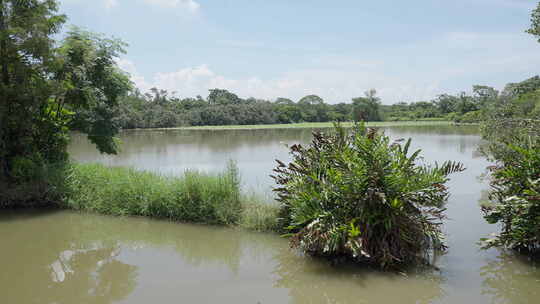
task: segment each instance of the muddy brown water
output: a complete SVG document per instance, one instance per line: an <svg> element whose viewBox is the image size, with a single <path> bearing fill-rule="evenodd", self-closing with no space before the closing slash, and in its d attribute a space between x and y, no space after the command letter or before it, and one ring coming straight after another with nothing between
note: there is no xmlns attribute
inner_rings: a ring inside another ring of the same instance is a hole
<svg viewBox="0 0 540 304"><path fill-rule="evenodd" d="M493 249L486 251L480 250L477 241L498 228L483 221L479 205L487 188L486 182L480 178L488 164L476 151L481 140L475 127L384 127L385 132L394 139L412 137L414 148L422 148L426 161L458 160L464 163L469 170L453 177L449 184L451 193L445 226L449 248L448 253L436 259L437 271L412 271L408 275L385 273L347 265L333 266L324 261L303 256L289 249L287 240L275 235L242 231L234 229L183 224L140 218L120 218L64 211L0 211L0 304L48 303L346 303L540 303L540 271L535 262L508 252ZM246 190L270 195L272 181L268 176L276 158L284 160L289 158L284 144L305 143L311 139L310 130L298 129L279 130L173 131L131 131L122 133L123 152L113 157L99 155L84 137L75 136L70 149L75 160L81 162L100 162L110 166L129 166L169 174L180 174L187 168L210 172L221 171L229 159L237 161Z"/></svg>

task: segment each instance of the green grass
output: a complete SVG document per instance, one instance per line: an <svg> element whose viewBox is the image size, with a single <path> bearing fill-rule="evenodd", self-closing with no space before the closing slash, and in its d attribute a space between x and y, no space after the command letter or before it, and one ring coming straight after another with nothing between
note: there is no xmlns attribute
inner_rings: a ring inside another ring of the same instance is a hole
<svg viewBox="0 0 540 304"><path fill-rule="evenodd" d="M320 123L305 123L283 124L252 125L234 125L212 126L205 126L183 127L176 128L156 129L151 130L163 130L180 129L185 130L207 130L248 129L277 129L300 128L329 128L333 127L333 122L322 122ZM394 122L390 121L382 122L372 122L366 123L366 126L371 127L381 127L404 126L420 126L443 125L450 125L454 123L447 121L440 121L398 121ZM349 122L345 122L341 124L345 127L351 127L355 123Z"/></svg>
<svg viewBox="0 0 540 304"><path fill-rule="evenodd" d="M252 230L261 232L278 231L280 230L278 223L279 206L276 202L272 203L267 202L254 195L252 195L244 198L243 210L240 222L239 223L240 227L248 230Z"/></svg>
<svg viewBox="0 0 540 304"><path fill-rule="evenodd" d="M169 219L179 221L212 224L233 225L239 223L243 209L240 194L239 184L236 169L231 166L224 172L218 175L209 175L192 171L187 172L181 177L166 177L153 173L141 171L129 168L109 168L98 164L84 165L75 164L71 167L69 176L66 180L66 197L64 201L64 207L79 210L95 212L103 214L126 216L144 216Z"/></svg>
<svg viewBox="0 0 540 304"><path fill-rule="evenodd" d="M278 208L275 204L267 203L253 195L249 196L242 195L237 170L235 164L230 164L224 172L216 175L205 174L194 171L187 171L182 177L173 177L127 168L110 168L97 164L71 164L67 170L67 178L54 181L57 192L65 194L60 205L65 208L108 215L125 216L142 216L156 218L165 218L173 221L220 225L234 226L257 231L277 231L277 216Z"/></svg>

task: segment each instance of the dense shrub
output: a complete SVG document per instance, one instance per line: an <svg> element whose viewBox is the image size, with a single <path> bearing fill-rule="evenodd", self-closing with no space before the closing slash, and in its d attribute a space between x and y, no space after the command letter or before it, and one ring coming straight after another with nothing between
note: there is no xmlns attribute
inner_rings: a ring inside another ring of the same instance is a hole
<svg viewBox="0 0 540 304"><path fill-rule="evenodd" d="M275 189L281 203L281 226L290 231L292 246L302 248L306 253L328 257L345 257L386 267L391 267L408 263L425 262L432 249L444 249L443 238L440 227L443 218L444 204L448 194L445 184L448 174L464 170L460 163L447 162L440 166L419 165L419 150L409 155L410 140L403 145L398 142L391 142L389 138L361 125L354 128L350 134L337 124L335 131L328 134L317 132L308 148L297 145L291 147L292 161L287 165L280 161L273 177L280 187Z"/></svg>
<svg viewBox="0 0 540 304"><path fill-rule="evenodd" d="M59 202L63 200L65 192L66 167L64 163L50 164L44 164L38 159L20 157L15 159L12 172L13 178L8 181L0 181L0 208L54 207L58 206Z"/></svg>
<svg viewBox="0 0 540 304"><path fill-rule="evenodd" d="M482 128L484 137L490 141L483 151L496 164L490 167L491 188L490 197L493 204L483 206L486 220L491 224L500 223L502 228L500 233L493 238L485 239L485 247L501 246L518 250L535 251L540 250L540 121L512 118L514 119L498 119L489 121Z"/></svg>
<svg viewBox="0 0 540 304"><path fill-rule="evenodd" d="M482 111L476 110L478 111L474 111L468 112L460 116L455 117L454 121L456 122L463 123L478 123L482 121L483 119Z"/></svg>

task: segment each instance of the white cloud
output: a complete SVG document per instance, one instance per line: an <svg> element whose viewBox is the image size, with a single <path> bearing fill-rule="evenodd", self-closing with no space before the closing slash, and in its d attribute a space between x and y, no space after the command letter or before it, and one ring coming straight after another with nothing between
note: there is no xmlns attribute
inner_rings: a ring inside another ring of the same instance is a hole
<svg viewBox="0 0 540 304"><path fill-rule="evenodd" d="M181 8L185 9L190 12L195 12L199 10L200 4L195 0L139 0L149 5L153 5L157 6L173 8ZM100 0L102 5L104 5L106 9L111 9L115 7L119 6L121 1L129 4L127 0ZM60 0L60 2L65 3L76 3L87 4L85 3L91 4L89 1L77 0ZM131 1L135 0L128 0Z"/></svg>
<svg viewBox="0 0 540 304"><path fill-rule="evenodd" d="M475 84L490 85L500 89L507 83L519 81L534 75L540 66L539 46L536 41L523 34L506 33L449 32L440 35L434 39L396 47L390 50L381 48L381 55L358 56L335 54L315 55L310 62L310 68L296 69L292 68L275 77L266 78L255 75L233 78L214 70L208 65L201 65L156 73L150 77L144 77L138 73L135 64L125 60L121 61L121 66L132 75L133 80L142 91L153 87L174 91L181 97L206 96L209 89L218 88L228 89L243 97L274 99L278 97L288 97L296 100L308 94L318 94L330 103L350 101L352 97L360 96L368 89L375 88L385 103L404 101L428 100L442 93L455 93L469 89Z"/></svg>
<svg viewBox="0 0 540 304"><path fill-rule="evenodd" d="M135 86L140 89L140 90L145 92L149 90L152 86L151 84L147 83L144 77L138 73L134 63L129 60L125 59L118 59L116 62L121 69L130 74L130 77Z"/></svg>
<svg viewBox="0 0 540 304"><path fill-rule="evenodd" d="M104 4L107 9L110 9L118 5L118 0L104 0Z"/></svg>
<svg viewBox="0 0 540 304"><path fill-rule="evenodd" d="M193 12L197 11L200 7L200 4L194 0L144 0L144 2L149 4L162 6L169 7L183 7Z"/></svg>
<svg viewBox="0 0 540 304"><path fill-rule="evenodd" d="M137 72L136 66L130 60L122 59L117 62L121 68L131 74L131 78L138 88L144 92L153 87L175 92L181 97L207 96L209 89L220 88L229 90L244 98L249 97L264 98L272 100L278 97L287 97L296 100L308 94L318 94L330 103L345 102L356 96L362 96L363 92L371 88L377 88L380 96L388 102L421 97L429 98L435 95L438 88L437 82L415 83L405 81L366 69L357 71L345 71L338 69L314 69L290 72L274 79L262 79L258 77L251 77L236 79L226 77L215 72L207 64L194 67L183 68L173 72L161 72L154 75L151 81L147 80Z"/></svg>

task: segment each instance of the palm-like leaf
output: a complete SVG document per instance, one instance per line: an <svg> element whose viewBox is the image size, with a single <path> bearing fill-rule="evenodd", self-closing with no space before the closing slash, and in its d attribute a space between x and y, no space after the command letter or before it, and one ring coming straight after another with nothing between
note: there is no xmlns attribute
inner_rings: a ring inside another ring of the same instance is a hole
<svg viewBox="0 0 540 304"><path fill-rule="evenodd" d="M398 143L390 143L389 138L359 124L351 133L336 124L334 132L328 134L314 133L312 143L307 147L291 146L292 161L287 165L279 161L273 177L279 186L275 190L281 203L282 226L293 233L292 244L309 253L327 256L345 256L378 264L386 268L402 263L423 261L426 253L435 248L443 248L440 221L443 217L443 203L447 196L447 189L443 186L449 174L462 171L463 167L460 163L446 162L441 166L427 167L418 165L417 160L420 156L420 150L408 155L411 144L410 138L403 146Z"/></svg>

